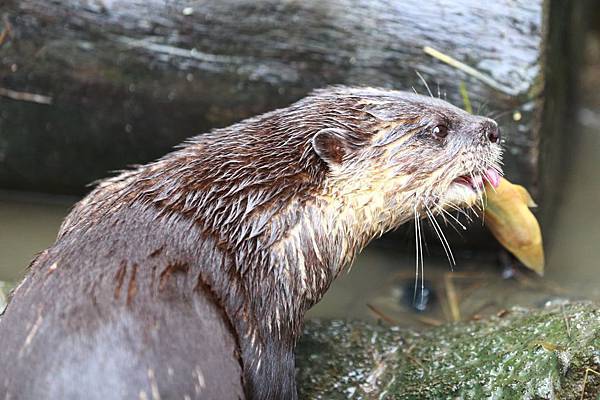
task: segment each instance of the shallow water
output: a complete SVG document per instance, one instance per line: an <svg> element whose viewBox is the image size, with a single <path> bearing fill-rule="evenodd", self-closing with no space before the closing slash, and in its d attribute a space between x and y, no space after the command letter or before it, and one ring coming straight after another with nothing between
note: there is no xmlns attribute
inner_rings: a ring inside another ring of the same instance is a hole
<svg viewBox="0 0 600 400"><path fill-rule="evenodd" d="M53 243L59 226L62 220L67 213L75 199L69 198L52 197L34 194L19 194L4 192L0 192L0 280L14 281L20 278L24 273L27 266L36 253L43 250Z"/></svg>

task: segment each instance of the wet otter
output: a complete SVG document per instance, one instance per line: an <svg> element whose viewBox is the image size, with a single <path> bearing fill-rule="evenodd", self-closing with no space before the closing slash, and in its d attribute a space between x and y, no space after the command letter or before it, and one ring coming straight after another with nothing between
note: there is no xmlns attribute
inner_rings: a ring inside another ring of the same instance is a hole
<svg viewBox="0 0 600 400"><path fill-rule="evenodd" d="M194 138L166 157L104 181L76 206L64 222L55 244L37 257L23 283L16 290L0 324L0 394L10 399L193 399L296 399L293 352L305 311L319 301L336 276L371 239L415 217L453 205L469 205L477 200L483 179L496 180L501 152L497 124L487 118L472 116L443 101L403 92L366 88L336 87L316 92L292 105Z"/></svg>

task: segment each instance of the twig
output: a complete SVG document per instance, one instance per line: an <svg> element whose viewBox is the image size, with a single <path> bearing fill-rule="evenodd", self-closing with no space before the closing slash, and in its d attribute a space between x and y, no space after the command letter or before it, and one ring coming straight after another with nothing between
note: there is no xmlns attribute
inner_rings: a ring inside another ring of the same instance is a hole
<svg viewBox="0 0 600 400"><path fill-rule="evenodd" d="M450 307L451 315L454 322L457 322L461 320L460 308L456 291L454 284L452 280L452 276L447 272L444 277L444 280L448 302Z"/></svg>
<svg viewBox="0 0 600 400"><path fill-rule="evenodd" d="M461 81L459 86L459 90L463 100L464 109L467 113L472 114L473 110L465 83Z"/></svg>
<svg viewBox="0 0 600 400"><path fill-rule="evenodd" d="M477 315L481 317L481 314L485 314L482 312L488 308L493 308L498 306L497 302L493 300L484 303L472 312L470 319L474 319L473 317L477 316Z"/></svg>
<svg viewBox="0 0 600 400"><path fill-rule="evenodd" d="M49 96L24 92L20 92L0 87L0 96L6 97L14 100L31 102L41 104L48 104L46 105L52 104L53 98Z"/></svg>
<svg viewBox="0 0 600 400"><path fill-rule="evenodd" d="M370 304L366 304L369 309L380 318L386 322L393 325L397 325L399 321L397 321L391 317L388 316L380 310L379 310L374 306Z"/></svg>
<svg viewBox="0 0 600 400"><path fill-rule="evenodd" d="M584 377L582 390L581 393L580 400L583 400L584 398L585 392L585 388L587 383L588 377L588 375L590 372L596 375L600 376L600 372L593 370L590 368L586 368Z"/></svg>
<svg viewBox="0 0 600 400"><path fill-rule="evenodd" d="M450 322L452 321L451 312L449 309L448 304L446 301L440 301L440 305L442 310L442 312L445 322Z"/></svg>
<svg viewBox="0 0 600 400"><path fill-rule="evenodd" d="M412 361L425 371L425 367L422 362L417 359L416 356L413 356L412 353L415 347L415 343L408 348L409 349L404 350L404 353L409 360L410 361Z"/></svg>
<svg viewBox="0 0 600 400"><path fill-rule="evenodd" d="M567 334L569 338L570 340L571 338L571 333L570 324L568 318L566 314L565 309L563 304L560 305L560 306L565 324L566 326Z"/></svg>
<svg viewBox="0 0 600 400"><path fill-rule="evenodd" d="M443 325L444 322L438 319L419 315L417 315L413 317L418 321L424 324L432 326L439 326Z"/></svg>
<svg viewBox="0 0 600 400"><path fill-rule="evenodd" d="M8 38L12 38L12 26L10 22L6 16L4 16L3 20L4 24L4 28L0 34L0 47L6 42Z"/></svg>
<svg viewBox="0 0 600 400"><path fill-rule="evenodd" d="M512 96L518 95L518 91L511 87L507 86L480 72L474 68L463 63L439 51L428 46L426 46L422 49L425 53L455 68L460 70L481 81L491 87L499 91Z"/></svg>

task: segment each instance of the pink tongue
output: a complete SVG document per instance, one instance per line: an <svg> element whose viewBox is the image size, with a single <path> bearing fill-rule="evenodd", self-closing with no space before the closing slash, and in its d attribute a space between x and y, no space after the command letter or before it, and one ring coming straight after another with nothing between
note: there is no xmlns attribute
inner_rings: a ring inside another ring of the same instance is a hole
<svg viewBox="0 0 600 400"><path fill-rule="evenodd" d="M485 172L485 177L488 182L495 188L499 186L500 180L500 175L495 169L491 168Z"/></svg>

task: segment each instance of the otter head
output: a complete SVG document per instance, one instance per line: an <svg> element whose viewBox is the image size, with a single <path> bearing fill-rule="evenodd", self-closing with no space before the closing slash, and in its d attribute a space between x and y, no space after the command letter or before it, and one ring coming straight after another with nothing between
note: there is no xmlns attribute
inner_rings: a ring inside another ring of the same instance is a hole
<svg viewBox="0 0 600 400"><path fill-rule="evenodd" d="M483 200L484 181L495 187L499 182L501 157L500 133L496 122L488 118L472 115L442 100L404 92L370 89L354 89L338 88L338 97L352 104L351 109L356 110L352 122L322 129L311 139L314 150L327 166L329 187L335 198L351 204L350 208L359 211L354 219L356 224L366 228L365 239L394 228L410 219L434 215L448 208L470 207Z"/></svg>

